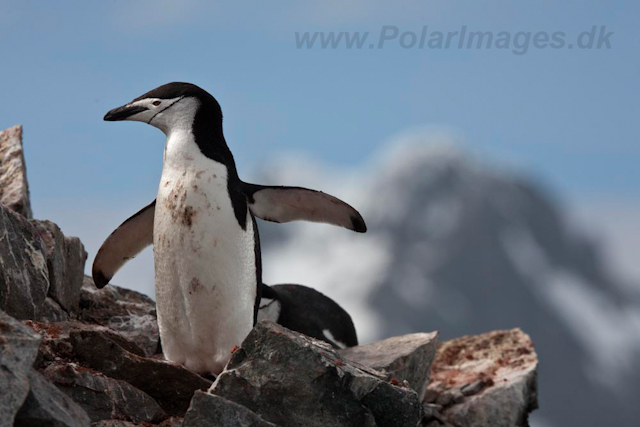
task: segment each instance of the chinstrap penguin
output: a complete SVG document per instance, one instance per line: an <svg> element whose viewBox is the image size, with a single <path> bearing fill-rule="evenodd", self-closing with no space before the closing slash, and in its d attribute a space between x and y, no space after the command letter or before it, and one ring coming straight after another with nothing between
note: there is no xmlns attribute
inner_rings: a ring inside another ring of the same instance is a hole
<svg viewBox="0 0 640 427"><path fill-rule="evenodd" d="M339 349L358 345L357 334L350 315L333 300L314 289L305 286L293 284L283 284L268 286L263 284L258 320L268 319L287 328L326 342Z"/></svg>
<svg viewBox="0 0 640 427"><path fill-rule="evenodd" d="M104 287L123 264L153 243L158 321L165 358L196 372L218 374L229 359L232 348L242 342L257 320L262 290L260 245L255 217L276 222L303 220L333 224L358 232L366 232L364 220L356 210L339 199L321 192L297 187L263 186L244 182L239 178L233 157L223 136L221 108L213 96L196 86L188 83L170 83L159 87L106 114L105 121L132 120L146 122L166 133L163 169L156 200L128 219L109 236L100 249L93 264L93 276L96 286Z"/></svg>

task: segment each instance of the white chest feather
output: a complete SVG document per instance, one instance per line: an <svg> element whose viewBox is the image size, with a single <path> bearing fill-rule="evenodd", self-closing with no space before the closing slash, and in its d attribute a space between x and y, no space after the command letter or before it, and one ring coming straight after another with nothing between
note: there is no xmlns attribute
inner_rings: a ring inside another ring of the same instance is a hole
<svg viewBox="0 0 640 427"><path fill-rule="evenodd" d="M246 230L242 229L236 218L227 189L227 170L225 166L206 157L201 153L190 132L185 131L170 135L167 141L164 165L157 198L154 222L154 249L158 319L164 353L167 359L184 365L193 371L219 373L229 359L233 347L240 344L252 327L257 284L253 225L249 212L246 218Z"/></svg>

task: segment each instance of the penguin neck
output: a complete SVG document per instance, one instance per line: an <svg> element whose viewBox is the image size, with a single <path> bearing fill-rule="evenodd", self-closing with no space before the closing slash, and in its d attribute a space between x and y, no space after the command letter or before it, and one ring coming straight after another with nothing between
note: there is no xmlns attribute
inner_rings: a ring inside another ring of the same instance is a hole
<svg viewBox="0 0 640 427"><path fill-rule="evenodd" d="M222 113L217 102L203 102L197 111L192 126L192 130L196 143L203 155L210 159L223 164L227 167L229 180L234 181L238 180L237 170L233 156L225 140L222 125Z"/></svg>
<svg viewBox="0 0 640 427"><path fill-rule="evenodd" d="M232 202L234 213L239 225L243 230L247 230L247 215L248 209L246 197L239 188L241 184L233 157L226 143L222 130L222 113L214 114L215 112L201 106L197 112L191 127L186 126L173 129L167 134L164 163L167 173L182 172L193 167L194 161L201 156L225 166L227 173L227 190Z"/></svg>
<svg viewBox="0 0 640 427"><path fill-rule="evenodd" d="M239 180L235 163L233 156L226 142L222 129L222 118L221 113L211 106L204 104L198 108L191 127L177 127L168 133L165 150L165 164L175 168L186 169L197 155L202 155L209 159L222 164L227 168L228 181L235 182Z"/></svg>

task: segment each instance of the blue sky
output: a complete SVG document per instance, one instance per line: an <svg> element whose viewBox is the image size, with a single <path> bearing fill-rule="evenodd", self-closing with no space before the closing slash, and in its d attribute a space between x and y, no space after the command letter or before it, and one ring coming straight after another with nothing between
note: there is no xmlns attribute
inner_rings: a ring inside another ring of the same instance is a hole
<svg viewBox="0 0 640 427"><path fill-rule="evenodd" d="M469 149L487 158L518 165L573 199L611 198L635 201L640 191L638 128L640 76L640 4L630 1L476 1L444 0L281 2L145 1L28 1L0 0L0 129L22 122L25 127L25 150L35 216L49 216L73 232L82 215L104 211L106 206L118 206L131 214L154 197L161 168L164 136L157 129L137 123L104 123L104 112L168 81L191 81L210 91L221 103L225 117L225 133L243 176L263 159L295 151L331 164L356 167L393 136L414 127L436 124L458 132ZM470 31L565 32L570 41L595 24L613 32L610 49L533 49L520 56L504 50L404 49L392 41L380 49L296 49L295 31L368 31L374 40L386 24L419 34L425 24L433 31L459 31L464 24ZM104 214L95 228L116 226L127 213L114 217Z"/></svg>

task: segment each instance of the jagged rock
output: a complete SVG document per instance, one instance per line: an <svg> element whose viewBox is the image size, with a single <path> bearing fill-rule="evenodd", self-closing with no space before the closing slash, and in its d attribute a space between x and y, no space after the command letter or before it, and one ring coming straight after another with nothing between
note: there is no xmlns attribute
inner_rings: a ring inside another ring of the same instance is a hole
<svg viewBox="0 0 640 427"><path fill-rule="evenodd" d="M266 421L252 411L245 407L219 396L197 391L192 399L191 404L183 422L183 427L197 427L209 425L215 426L236 427L275 427L275 424Z"/></svg>
<svg viewBox="0 0 640 427"><path fill-rule="evenodd" d="M0 310L0 423L7 422L11 424L16 414L29 393L29 382L28 375L37 355L40 340L40 336L30 329Z"/></svg>
<svg viewBox="0 0 640 427"><path fill-rule="evenodd" d="M416 392L408 388L396 387L385 380L384 376L371 369L343 360L330 345L294 332L268 321L258 323L245 340L240 348L234 352L225 370L218 377L209 392L246 407L268 421L278 425L335 426L415 426L421 418L421 406Z"/></svg>
<svg viewBox="0 0 640 427"><path fill-rule="evenodd" d="M145 356L149 357L157 353L159 344L159 331L156 317L149 315L143 315L141 316L133 315L127 316L115 316L108 321L108 327L116 331L138 345L143 351Z"/></svg>
<svg viewBox="0 0 640 427"><path fill-rule="evenodd" d="M506 331L497 331L475 336L467 336L442 343L437 353L432 369L432 378L424 400L442 405L441 415L447 422L455 426L473 427L478 426L526 426L529 412L537 408L537 387L536 380L537 358L531 339L519 329Z"/></svg>
<svg viewBox="0 0 640 427"><path fill-rule="evenodd" d="M138 423L159 423L168 417L157 403L147 394L135 388L123 380L116 380L105 376L100 373L77 365L73 363L54 363L47 367L44 373L45 377L76 402L86 411L92 421L96 421L114 418L120 420L126 420Z"/></svg>
<svg viewBox="0 0 640 427"><path fill-rule="evenodd" d="M76 312L78 309L84 274L84 266L87 256L83 245L77 237L65 237L59 227L50 221L31 220L44 244L45 253L49 275L50 286L47 294L52 298L67 312Z"/></svg>
<svg viewBox="0 0 640 427"><path fill-rule="evenodd" d="M159 344L159 331L156 316L155 302L148 297L137 292L112 285L97 290L90 277L85 276L82 288L80 303L81 308L80 319L111 328L135 343L143 350L146 356L151 356L157 352Z"/></svg>
<svg viewBox="0 0 640 427"><path fill-rule="evenodd" d="M169 415L183 415L195 390L206 389L210 386L211 382L177 365L157 359L145 358L143 350L117 332L100 325L83 323L78 321L51 323L27 321L28 325L43 336L39 351L39 360L35 365L49 375L60 369L74 369L79 366L81 372L101 373L107 377L102 383L112 386L112 391L116 394L118 387L131 393L120 397L128 402L119 402L114 397L114 404L122 404L118 409L124 413L127 409L122 406L128 404L132 396L140 402L145 399L137 391L146 393L150 399L154 399ZM115 379L128 383L130 389L119 382L116 388ZM113 395L110 390L104 390L106 399ZM68 364L68 368L54 368L60 364ZM81 380L89 381L88 375ZM93 382L102 382L94 378Z"/></svg>
<svg viewBox="0 0 640 427"><path fill-rule="evenodd" d="M0 308L10 315L18 319L32 319L37 318L49 288L49 277L43 243L33 225L23 216L0 205Z"/></svg>
<svg viewBox="0 0 640 427"><path fill-rule="evenodd" d="M0 132L0 204L7 206L10 209L28 218L32 218L32 212L30 202L25 160L24 159L22 139L22 126L18 125Z"/></svg>
<svg viewBox="0 0 640 427"><path fill-rule="evenodd" d="M61 311L76 311L78 306L86 253L79 239L72 237L65 237L56 225L48 221L30 220L0 205L0 307L12 316L21 319L58 320L68 318ZM57 304L45 300L48 294Z"/></svg>
<svg viewBox="0 0 640 427"><path fill-rule="evenodd" d="M43 322L58 322L69 321L70 317L69 313L62 308L59 304L50 297L46 297L41 307L37 320Z"/></svg>
<svg viewBox="0 0 640 427"><path fill-rule="evenodd" d="M402 382L406 381L418 394L422 399L428 385L430 369L436 353L438 341L438 332L430 333L416 333L394 337L364 345L338 350L339 354L346 359L372 368L386 375L387 379Z"/></svg>
<svg viewBox="0 0 640 427"><path fill-rule="evenodd" d="M93 330L82 330L70 332L70 342L73 348L73 353L83 364L112 378L123 380L152 397L169 415L182 416L186 411L193 395L196 390L206 390L212 382L180 366L161 360L142 357L126 350L103 331Z"/></svg>
<svg viewBox="0 0 640 427"><path fill-rule="evenodd" d="M98 325L84 323L77 321L68 321L51 323L41 322L27 321L26 324L43 337L38 352L38 358L34 366L43 370L52 363L58 361L73 362L77 362L78 360L71 342L71 334L75 332L84 331L89 331L97 333L109 340L114 342L126 350L136 355L143 356L144 352L135 344L111 329Z"/></svg>
<svg viewBox="0 0 640 427"><path fill-rule="evenodd" d="M23 405L17 414L15 420L15 425L27 427L31 426L35 427L46 426L61 426L88 427L90 424L90 419L83 409L70 398L49 382L39 373L32 370L28 373L29 381L29 393Z"/></svg>

